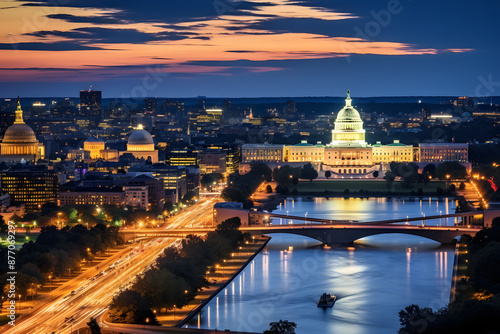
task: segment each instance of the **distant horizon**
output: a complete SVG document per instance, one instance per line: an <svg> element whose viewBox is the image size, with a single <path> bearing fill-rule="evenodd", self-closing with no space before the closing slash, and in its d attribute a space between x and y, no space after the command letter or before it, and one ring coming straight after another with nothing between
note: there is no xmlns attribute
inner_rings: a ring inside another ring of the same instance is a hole
<svg viewBox="0 0 500 334"><path fill-rule="evenodd" d="M208 96L200 95L198 96L185 97L173 96L157 96L135 97L107 97L103 96L102 99L122 99L139 100L148 98L169 99L197 99L201 98L212 99L271 99L294 98L299 98L303 99L310 98L341 98L345 100L346 96L336 96L320 95L316 96L308 95L286 96L288 95L276 96ZM454 95L390 95L368 96L360 96L350 95L353 100L357 98L365 99L370 98L451 98L464 97L482 99L500 98L500 95L484 96ZM64 98L79 99L79 96L20 96L19 94L20 99L53 98ZM14 97L0 97L0 99L17 99L18 95Z"/></svg>

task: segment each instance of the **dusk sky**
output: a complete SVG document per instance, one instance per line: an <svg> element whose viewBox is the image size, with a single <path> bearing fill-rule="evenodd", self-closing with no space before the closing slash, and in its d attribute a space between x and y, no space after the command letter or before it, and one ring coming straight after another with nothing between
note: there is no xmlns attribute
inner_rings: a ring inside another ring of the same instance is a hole
<svg viewBox="0 0 500 334"><path fill-rule="evenodd" d="M76 97L81 89L92 88L103 91L103 97L192 97L200 95L211 97L312 96L341 96L349 87L354 96L477 95L500 95L500 24L498 18L500 7L498 0L459 1L443 0L256 0L242 1L224 0L136 1L84 0L32 1L0 0L0 97L41 97L45 96ZM493 86L484 84L493 80Z"/></svg>

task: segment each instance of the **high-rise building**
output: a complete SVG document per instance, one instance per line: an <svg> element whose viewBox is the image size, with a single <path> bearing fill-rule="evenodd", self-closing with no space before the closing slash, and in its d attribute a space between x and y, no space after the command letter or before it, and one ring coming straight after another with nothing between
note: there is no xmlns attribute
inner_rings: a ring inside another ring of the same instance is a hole
<svg viewBox="0 0 500 334"><path fill-rule="evenodd" d="M198 157L197 152L190 149L176 149L171 151L167 153L166 160L169 166L190 166L199 165L199 161Z"/></svg>
<svg viewBox="0 0 500 334"><path fill-rule="evenodd" d="M218 149L208 149L198 153L199 162L200 174L205 175L203 174L219 173L223 174L226 173L226 152L222 150Z"/></svg>
<svg viewBox="0 0 500 334"><path fill-rule="evenodd" d="M285 111L285 117L292 117L296 116L297 112L296 103L293 101L288 101L286 102Z"/></svg>
<svg viewBox="0 0 500 334"><path fill-rule="evenodd" d="M65 100L51 102L53 103L52 104L50 108L50 115L56 117L61 117L74 116L77 110L76 106L74 105L73 101L68 98L63 99ZM83 114L81 115L88 116L87 114Z"/></svg>
<svg viewBox="0 0 500 334"><path fill-rule="evenodd" d="M84 90L80 91L80 114L84 116L100 116L102 112L102 91L94 91L90 89L88 90Z"/></svg>
<svg viewBox="0 0 500 334"><path fill-rule="evenodd" d="M14 123L15 119L15 112L16 108L15 101L12 101L12 99L4 99L0 107L0 139L4 137L3 136L8 127L12 125Z"/></svg>
<svg viewBox="0 0 500 334"><path fill-rule="evenodd" d="M156 97L154 98L146 98L145 101L145 111L151 113L153 113L157 111L157 99Z"/></svg>
<svg viewBox="0 0 500 334"><path fill-rule="evenodd" d="M37 117L42 116L46 113L47 109L46 108L46 104L38 101L34 103L33 103L29 110L31 115L31 117Z"/></svg>
<svg viewBox="0 0 500 334"><path fill-rule="evenodd" d="M56 203L58 194L58 178L57 174L54 170L50 170L45 166L40 165L38 166L22 165L24 166L15 165L6 170L0 171L0 188L4 191L10 194L12 200L21 203L25 203L26 210L33 211L41 210L42 205L48 203Z"/></svg>
<svg viewBox="0 0 500 334"><path fill-rule="evenodd" d="M180 119L184 118L185 108L184 103L182 102L170 100L165 100L160 109L160 112L167 116L175 117L176 118Z"/></svg>

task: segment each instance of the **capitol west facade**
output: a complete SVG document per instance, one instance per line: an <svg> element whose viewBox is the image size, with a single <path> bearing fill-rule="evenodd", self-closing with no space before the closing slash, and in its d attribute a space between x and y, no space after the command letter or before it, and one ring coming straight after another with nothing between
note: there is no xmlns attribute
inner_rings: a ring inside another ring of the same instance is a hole
<svg viewBox="0 0 500 334"><path fill-rule="evenodd" d="M383 165L393 161L400 162L409 162L414 161L413 154L413 146L401 144L398 140L388 145L382 145L378 143L370 146L365 140L365 131L363 127L363 122L358 111L352 105L352 100L348 91L344 106L338 113L332 133L332 142L326 145L319 143L315 145L309 144L305 141L292 146L263 144L247 144L242 146L242 163L239 171L243 173L248 170L250 163L259 161L281 165L288 163L305 163L309 162L325 171L330 170L333 178L356 177L370 177L374 171L381 171Z"/></svg>

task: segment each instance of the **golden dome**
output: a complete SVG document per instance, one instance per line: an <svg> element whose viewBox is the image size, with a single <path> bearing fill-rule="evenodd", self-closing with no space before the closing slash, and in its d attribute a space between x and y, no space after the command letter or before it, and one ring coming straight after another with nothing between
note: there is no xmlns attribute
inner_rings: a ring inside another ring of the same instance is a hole
<svg viewBox="0 0 500 334"><path fill-rule="evenodd" d="M24 122L23 117L23 111L22 111L19 98L18 97L17 105L17 109L15 113L15 122L6 131L2 141L0 155L36 155L38 152L38 142L33 129Z"/></svg>
<svg viewBox="0 0 500 334"><path fill-rule="evenodd" d="M5 144L27 144L38 143L34 132L32 128L25 124L14 124L8 128L5 133L2 143Z"/></svg>

